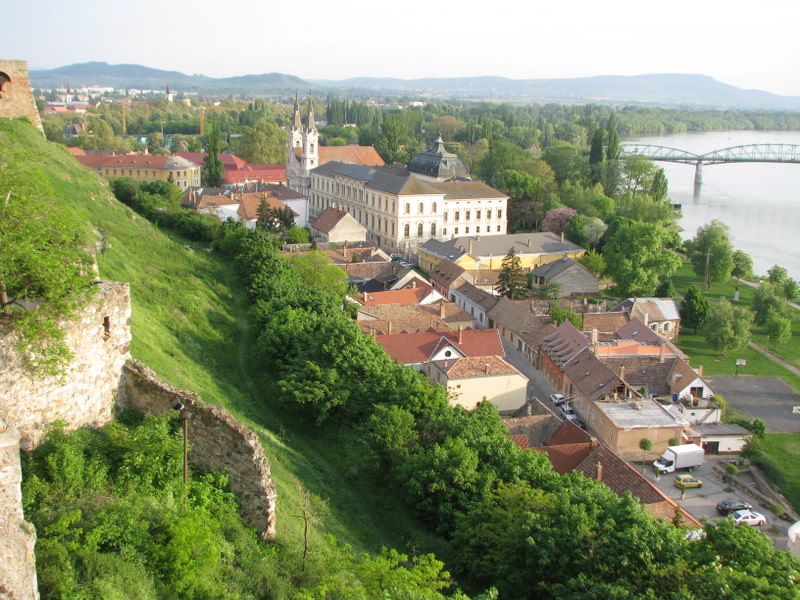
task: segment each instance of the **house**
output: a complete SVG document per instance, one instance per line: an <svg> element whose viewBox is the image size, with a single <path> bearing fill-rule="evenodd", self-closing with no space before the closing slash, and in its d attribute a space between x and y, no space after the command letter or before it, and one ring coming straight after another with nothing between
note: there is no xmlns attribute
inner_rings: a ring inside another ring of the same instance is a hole
<svg viewBox="0 0 800 600"><path fill-rule="evenodd" d="M740 453L744 448L752 436L751 432L739 425L719 423L700 424L695 427L699 432L701 436L701 444L707 454Z"/></svg>
<svg viewBox="0 0 800 600"><path fill-rule="evenodd" d="M477 231L473 236L455 237L439 244L423 244L418 251L419 266L424 270L429 271L442 260L451 260L468 270L481 269L500 270L504 259L512 249L520 260L521 268L527 272L545 264L567 257L580 258L586 250L567 240L563 236L551 232L487 235Z"/></svg>
<svg viewBox="0 0 800 600"><path fill-rule="evenodd" d="M496 303L486 310L486 318L488 322L488 327L498 329L502 337L512 343L516 349L527 357L531 364L540 368L538 358L538 349L540 344L545 337L555 330L548 314L539 309L537 304L528 300L514 301L504 297L498 297Z"/></svg>
<svg viewBox="0 0 800 600"><path fill-rule="evenodd" d="M253 182L273 184L286 184L286 166L281 164L259 164L249 163L243 159L231 153L220 153L218 157L223 166L222 181L223 186ZM174 154L197 164L205 165L208 153L200 152L179 152Z"/></svg>
<svg viewBox="0 0 800 600"><path fill-rule="evenodd" d="M96 171L103 177L109 180L125 177L145 182L160 181L170 181L183 190L193 186L199 188L201 179L201 165L178 156L162 156L146 154L127 154L123 155L85 156L75 156L76 160L82 164Z"/></svg>
<svg viewBox="0 0 800 600"><path fill-rule="evenodd" d="M591 272L569 256L564 257L538 267L531 272L534 286L558 285L560 289L559 297L594 295L599 292L599 279Z"/></svg>
<svg viewBox="0 0 800 600"><path fill-rule="evenodd" d="M474 317L477 327L481 328L485 328L489 327L489 321L488 312L499 302L500 298L470 283L465 282L450 291L450 298L467 313Z"/></svg>
<svg viewBox="0 0 800 600"><path fill-rule="evenodd" d="M451 405L473 410L483 401L488 401L495 405L500 412L516 411L526 403L528 379L509 363L499 356L476 356L439 360L428 363L424 370L432 383L443 385L447 390Z"/></svg>
<svg viewBox="0 0 800 600"><path fill-rule="evenodd" d="M415 333L377 335L375 339L395 362L420 368L425 363L441 360L450 360L466 357L504 356L504 350L497 331L488 329L480 330L471 330L467 329L456 332L431 330Z"/></svg>
<svg viewBox="0 0 800 600"><path fill-rule="evenodd" d="M254 229L257 223L259 210L262 202L266 202L267 206L272 209L290 209L274 192L277 188L268 191L252 192L238 192L232 189L204 187L190 187L185 191L182 202L183 205L204 214L211 214L223 221L230 219L234 221L244 223L247 228ZM292 211L293 216L297 217L296 213Z"/></svg>
<svg viewBox="0 0 800 600"><path fill-rule="evenodd" d="M366 229L348 213L334 208L328 208L309 224L312 237L316 241L332 243L362 242L366 240Z"/></svg>
<svg viewBox="0 0 800 600"><path fill-rule="evenodd" d="M371 335L398 333L416 333L432 330L449 330L456 331L461 330L474 329L475 325L474 320L466 313L453 303L440 300L440 302L422 305L376 304L360 307L356 316L358 324L362 331Z"/></svg>
<svg viewBox="0 0 800 600"><path fill-rule="evenodd" d="M370 306L386 304L413 305L426 305L436 303L442 300L442 296L429 285L425 284L421 285L417 285L415 280L412 280L410 287L400 289L372 292L363 292L355 297L355 300L364 306Z"/></svg>
<svg viewBox="0 0 800 600"><path fill-rule="evenodd" d="M510 432L509 437L519 448L537 451L546 454L556 472L561 474L579 472L592 479L600 480L618 495L629 493L640 501L653 516L671 521L679 514L682 526L701 529L701 524L610 448L587 433L570 421L561 421L538 402L528 413L538 413L503 419L503 423Z"/></svg>
<svg viewBox="0 0 800 600"><path fill-rule="evenodd" d="M680 314L675 300L671 298L628 298L609 309L613 312L621 311L626 313L632 318L636 316L655 332L672 341L677 339L680 327Z"/></svg>

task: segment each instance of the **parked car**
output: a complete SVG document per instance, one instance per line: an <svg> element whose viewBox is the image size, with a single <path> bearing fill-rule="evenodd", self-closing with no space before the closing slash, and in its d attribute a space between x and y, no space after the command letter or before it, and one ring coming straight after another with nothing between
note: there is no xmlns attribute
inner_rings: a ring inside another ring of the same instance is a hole
<svg viewBox="0 0 800 600"><path fill-rule="evenodd" d="M689 474L684 473L676 476L674 480L674 484L676 487L684 489L689 488L698 488L702 486L703 482L699 479Z"/></svg>
<svg viewBox="0 0 800 600"><path fill-rule="evenodd" d="M746 524L752 526L764 526L767 522L765 517L763 514L747 509L734 511L730 516L736 525Z"/></svg>
<svg viewBox="0 0 800 600"><path fill-rule="evenodd" d="M724 515L728 515L736 511L743 510L749 510L753 508L752 505L742 500L729 498L721 501L717 504L716 508L719 514Z"/></svg>
<svg viewBox="0 0 800 600"><path fill-rule="evenodd" d="M555 393L550 395L550 398L553 403L558 406L566 401L566 396L563 394L559 393Z"/></svg>
<svg viewBox="0 0 800 600"><path fill-rule="evenodd" d="M559 406L559 409L563 417L573 422L577 420L578 418L577 414L571 405L567 404L568 403L564 403Z"/></svg>

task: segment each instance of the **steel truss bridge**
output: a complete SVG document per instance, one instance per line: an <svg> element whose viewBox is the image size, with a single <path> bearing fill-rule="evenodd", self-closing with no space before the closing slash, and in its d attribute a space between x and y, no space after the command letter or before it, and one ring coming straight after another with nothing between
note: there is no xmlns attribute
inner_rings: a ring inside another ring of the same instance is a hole
<svg viewBox="0 0 800 600"><path fill-rule="evenodd" d="M756 144L735 146L712 151L704 154L697 154L682 150L663 146L643 144L625 143L621 145L620 156L641 156L654 161L672 162L695 165L695 185L699 185L702 181L702 164L708 165L741 162L788 163L800 164L800 145L792 144Z"/></svg>

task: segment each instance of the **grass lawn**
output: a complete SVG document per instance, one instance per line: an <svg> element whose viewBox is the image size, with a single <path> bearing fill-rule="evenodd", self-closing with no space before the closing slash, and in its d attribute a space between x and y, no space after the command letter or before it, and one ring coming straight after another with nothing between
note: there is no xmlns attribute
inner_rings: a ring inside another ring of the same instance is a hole
<svg viewBox="0 0 800 600"><path fill-rule="evenodd" d="M800 459L800 436L795 434L780 434L776 433L766 435L763 441L764 452L775 462L782 472L785 478L786 484L781 491L796 510L800 510Z"/></svg>

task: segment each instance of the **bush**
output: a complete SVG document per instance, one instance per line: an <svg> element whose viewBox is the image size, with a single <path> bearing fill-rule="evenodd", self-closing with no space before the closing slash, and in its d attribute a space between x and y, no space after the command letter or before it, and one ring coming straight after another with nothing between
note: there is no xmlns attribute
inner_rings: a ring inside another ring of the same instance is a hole
<svg viewBox="0 0 800 600"><path fill-rule="evenodd" d="M782 505L778 503L772 503L769 508L771 512L777 516L779 516L783 515L786 511L785 507Z"/></svg>
<svg viewBox="0 0 800 600"><path fill-rule="evenodd" d="M762 454L761 454L752 459L754 463L758 466L771 483L781 488L786 486L786 480L784 475L777 463L767 456Z"/></svg>

